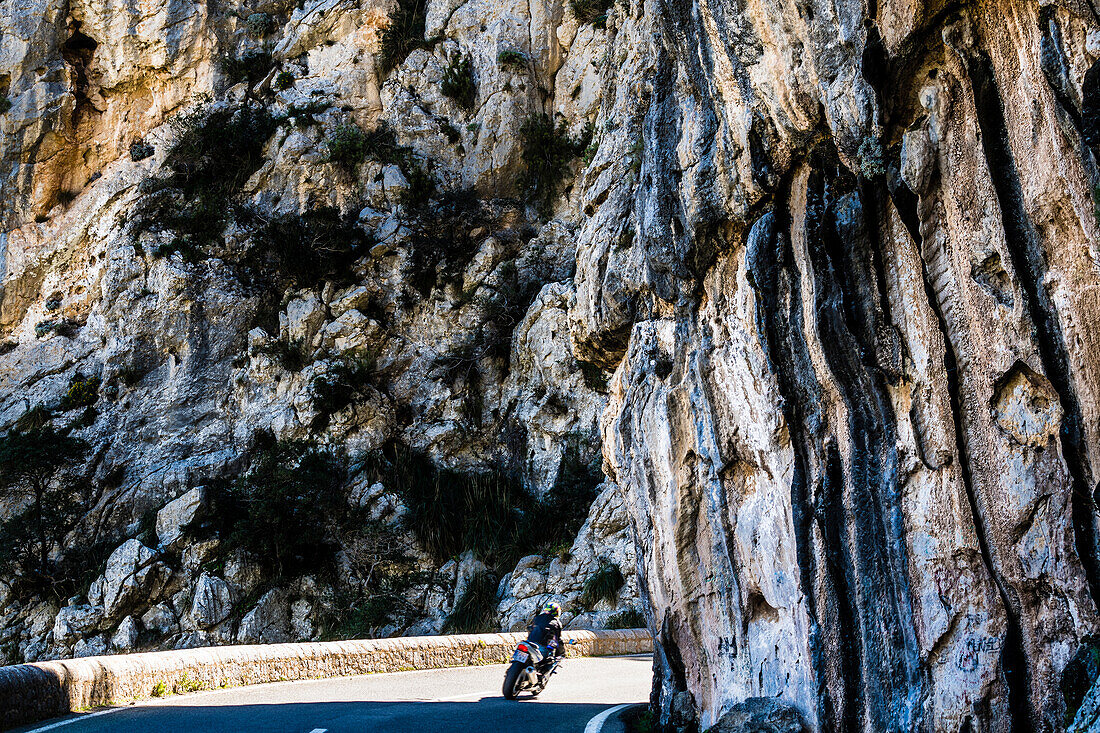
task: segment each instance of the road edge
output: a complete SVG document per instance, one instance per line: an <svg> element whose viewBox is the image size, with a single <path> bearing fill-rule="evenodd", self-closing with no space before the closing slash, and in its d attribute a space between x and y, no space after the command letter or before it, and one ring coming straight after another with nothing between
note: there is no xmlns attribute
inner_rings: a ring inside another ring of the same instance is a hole
<svg viewBox="0 0 1100 733"><path fill-rule="evenodd" d="M644 707L647 703L624 703L612 707L598 714L588 721L583 733L621 733L625 730L625 726L622 722L622 716L627 710L637 707Z"/></svg>

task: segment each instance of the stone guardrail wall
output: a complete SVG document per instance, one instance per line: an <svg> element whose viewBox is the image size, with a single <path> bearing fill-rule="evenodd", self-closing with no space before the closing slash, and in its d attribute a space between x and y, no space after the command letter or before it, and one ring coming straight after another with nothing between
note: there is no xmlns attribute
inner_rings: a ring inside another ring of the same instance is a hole
<svg viewBox="0 0 1100 733"><path fill-rule="evenodd" d="M283 681L330 678L375 673L506 663L518 642L526 637L525 633L488 634L390 638L372 640L214 647L185 650L105 656L0 667L0 730L101 706L125 703L170 694ZM628 630L566 631L562 636L576 643L568 647L568 656L602 656L651 652L654 645L647 629Z"/></svg>

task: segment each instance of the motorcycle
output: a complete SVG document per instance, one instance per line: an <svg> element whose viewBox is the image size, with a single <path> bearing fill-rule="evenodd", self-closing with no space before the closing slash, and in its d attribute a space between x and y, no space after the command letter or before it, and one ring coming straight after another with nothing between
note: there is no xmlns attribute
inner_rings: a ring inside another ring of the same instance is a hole
<svg viewBox="0 0 1100 733"><path fill-rule="evenodd" d="M529 691L534 698L544 690L550 678L557 670L561 658L553 654L554 646L543 647L529 639L518 643L505 677L502 691L505 699L514 700L520 692ZM575 644L572 639L566 643Z"/></svg>

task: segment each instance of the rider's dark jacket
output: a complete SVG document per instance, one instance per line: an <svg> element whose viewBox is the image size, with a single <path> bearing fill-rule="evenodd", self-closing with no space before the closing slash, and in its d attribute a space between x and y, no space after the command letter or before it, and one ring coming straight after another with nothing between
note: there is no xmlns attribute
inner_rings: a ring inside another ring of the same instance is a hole
<svg viewBox="0 0 1100 733"><path fill-rule="evenodd" d="M556 642L555 651L555 656L562 656L565 652L561 635L562 627L559 619L548 613L539 613L528 628L529 634L528 639L543 646L548 646L552 640Z"/></svg>

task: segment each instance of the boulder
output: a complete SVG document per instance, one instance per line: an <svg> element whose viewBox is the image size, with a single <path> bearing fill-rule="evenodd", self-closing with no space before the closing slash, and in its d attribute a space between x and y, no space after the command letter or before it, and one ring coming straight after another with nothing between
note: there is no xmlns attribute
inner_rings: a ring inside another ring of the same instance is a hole
<svg viewBox="0 0 1100 733"><path fill-rule="evenodd" d="M277 589L266 593L253 609L248 612L242 620L237 635L237 643L279 643L291 641L289 610L287 600L283 592Z"/></svg>
<svg viewBox="0 0 1100 733"><path fill-rule="evenodd" d="M183 570L192 575L202 567L213 555L221 545L221 541L217 537L206 540L196 541L189 543L183 548L181 556L181 563Z"/></svg>
<svg viewBox="0 0 1100 733"><path fill-rule="evenodd" d="M156 539L161 542L161 547L168 549L175 549L183 538L188 527L195 522L206 503L207 492L205 486L197 486L185 494L170 502L156 515Z"/></svg>
<svg viewBox="0 0 1100 733"><path fill-rule="evenodd" d="M330 311L333 317L337 319L350 310L363 308L369 304L372 297L371 292L366 286L357 286L346 290L339 293L330 305ZM360 220L362 221L366 213L373 210L365 209L360 214Z"/></svg>
<svg viewBox="0 0 1100 733"><path fill-rule="evenodd" d="M313 607L311 603L303 599L299 599L291 605L290 623L292 635L296 641L304 641L312 639L315 633L315 628L312 619L313 611Z"/></svg>
<svg viewBox="0 0 1100 733"><path fill-rule="evenodd" d="M241 595L246 595L252 592L262 580L262 570L261 566L243 553L238 552L229 557L225 565L224 576L226 580Z"/></svg>
<svg viewBox="0 0 1100 733"><path fill-rule="evenodd" d="M321 300L311 291L303 291L299 296L291 300L286 306L286 319L287 329L285 335L289 343L294 344L311 345L314 337L324 322L325 318L325 307Z"/></svg>
<svg viewBox="0 0 1100 733"><path fill-rule="evenodd" d="M155 601L170 575L168 568L157 560L158 554L135 539L131 539L115 550L109 558L104 576L103 599L105 615L108 620L120 618L130 606Z"/></svg>
<svg viewBox="0 0 1100 733"><path fill-rule="evenodd" d="M156 531L160 547L167 549L176 549L185 535L185 531L199 516L204 506L206 499L206 488L200 486L192 489L169 503L157 514L156 523Z"/></svg>
<svg viewBox="0 0 1100 733"><path fill-rule="evenodd" d="M83 605L75 606L63 607L58 613L54 622L53 629L54 640L56 644L68 645L95 630L104 619L104 608L97 606Z"/></svg>
<svg viewBox="0 0 1100 733"><path fill-rule="evenodd" d="M534 566L522 569L517 569L512 573L507 593L514 598L524 598L542 594L546 592L546 575Z"/></svg>
<svg viewBox="0 0 1100 733"><path fill-rule="evenodd" d="M715 733L803 733L805 728L801 714L793 707L775 698L753 697L739 703L723 714L711 731ZM676 711L677 699L674 695L672 711Z"/></svg>
<svg viewBox="0 0 1100 733"><path fill-rule="evenodd" d="M231 587L223 579L203 573L197 581L188 617L190 624L199 629L208 629L220 623L230 616L233 605L233 593Z"/></svg>
<svg viewBox="0 0 1100 733"><path fill-rule="evenodd" d="M127 616L121 623L111 638L110 645L112 651L122 653L131 651L137 644L140 632L139 623L133 616Z"/></svg>
<svg viewBox="0 0 1100 733"><path fill-rule="evenodd" d="M87 599L89 604L95 606L102 606L104 594L105 579L101 575L91 583L87 594Z"/></svg>
<svg viewBox="0 0 1100 733"><path fill-rule="evenodd" d="M151 607L141 616L141 623L145 628L162 636L167 636L178 631L178 625L175 614L165 605L159 604Z"/></svg>
<svg viewBox="0 0 1100 733"><path fill-rule="evenodd" d="M77 658L97 656L104 655L107 650L107 638L103 635L98 635L87 639L82 639L75 644L73 652L73 656Z"/></svg>
<svg viewBox="0 0 1100 733"><path fill-rule="evenodd" d="M457 599L461 598L465 593L470 581L476 576L489 571L487 566L482 562L475 558L472 551L467 551L460 556L456 573L455 592L454 597Z"/></svg>

